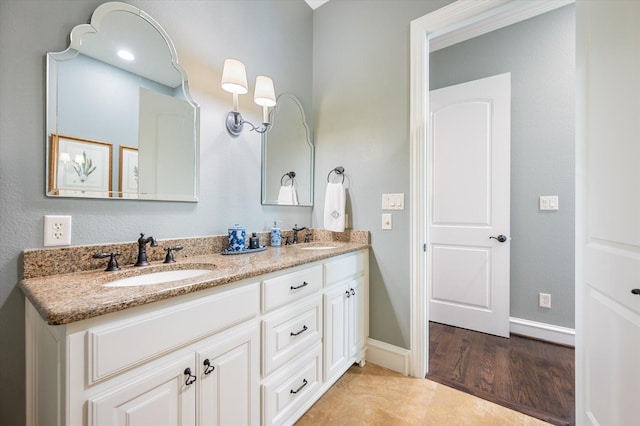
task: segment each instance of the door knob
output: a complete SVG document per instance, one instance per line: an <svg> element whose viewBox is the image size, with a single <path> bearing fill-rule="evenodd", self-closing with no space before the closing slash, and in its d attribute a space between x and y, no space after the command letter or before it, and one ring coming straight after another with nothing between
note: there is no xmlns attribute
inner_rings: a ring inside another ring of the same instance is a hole
<svg viewBox="0 0 640 426"><path fill-rule="evenodd" d="M506 241L507 241L507 237L504 235L498 235L497 237L495 236L490 236L489 239L495 239L499 242L502 243Z"/></svg>

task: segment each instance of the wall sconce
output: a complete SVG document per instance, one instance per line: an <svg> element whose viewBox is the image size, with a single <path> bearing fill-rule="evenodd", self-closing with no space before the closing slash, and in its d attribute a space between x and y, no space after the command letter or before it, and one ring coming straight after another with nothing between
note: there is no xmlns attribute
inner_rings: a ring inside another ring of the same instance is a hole
<svg viewBox="0 0 640 426"><path fill-rule="evenodd" d="M245 67L243 63L235 59L226 59L224 63L221 86L224 90L233 94L233 110L229 112L226 118L226 128L231 135L237 136L241 133L245 123L251 126L250 130L254 130L259 133L264 133L270 126L268 108L276 105L276 100L274 87L272 79L266 76L258 76L256 80L254 96L254 102L263 107L263 123L258 128L249 122L244 120L241 114L238 110L238 95L245 94L248 92L248 88Z"/></svg>

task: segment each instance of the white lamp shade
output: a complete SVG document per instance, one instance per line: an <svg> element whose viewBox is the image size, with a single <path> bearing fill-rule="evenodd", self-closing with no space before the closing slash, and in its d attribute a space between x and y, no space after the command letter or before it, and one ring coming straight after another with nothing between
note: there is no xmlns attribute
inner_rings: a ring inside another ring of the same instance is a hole
<svg viewBox="0 0 640 426"><path fill-rule="evenodd" d="M266 76L258 76L256 79L255 91L254 96L254 102L259 105L265 107L272 107L276 105L276 100L274 87L272 79Z"/></svg>
<svg viewBox="0 0 640 426"><path fill-rule="evenodd" d="M226 59L224 63L221 86L225 91L236 94L246 94L248 91L248 87L246 75L245 65L241 62L235 59Z"/></svg>

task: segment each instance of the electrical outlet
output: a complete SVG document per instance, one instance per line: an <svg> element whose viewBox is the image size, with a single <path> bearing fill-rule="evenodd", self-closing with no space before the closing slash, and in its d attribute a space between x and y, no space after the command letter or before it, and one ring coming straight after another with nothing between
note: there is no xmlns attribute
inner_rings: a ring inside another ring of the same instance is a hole
<svg viewBox="0 0 640 426"><path fill-rule="evenodd" d="M551 308L551 295L546 293L539 293L539 307L546 308Z"/></svg>
<svg viewBox="0 0 640 426"><path fill-rule="evenodd" d="M44 218L44 235L43 233L44 246L63 246L71 244L71 216L45 215Z"/></svg>

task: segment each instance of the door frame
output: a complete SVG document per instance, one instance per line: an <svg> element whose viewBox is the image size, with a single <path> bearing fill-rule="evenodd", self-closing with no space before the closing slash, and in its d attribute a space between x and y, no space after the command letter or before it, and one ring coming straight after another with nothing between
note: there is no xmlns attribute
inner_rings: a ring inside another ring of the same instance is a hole
<svg viewBox="0 0 640 426"><path fill-rule="evenodd" d="M412 201L410 211L410 347L409 374L415 377L424 378L428 371L429 338L428 331L428 295L430 290L429 273L426 250L428 239L427 230L430 194L428 194L427 169L427 155L430 147L428 122L429 112L429 53L471 38L490 32L575 2L575 0L550 0L531 2L516 0L495 0L473 1L459 0L411 22L410 30L410 196Z"/></svg>

